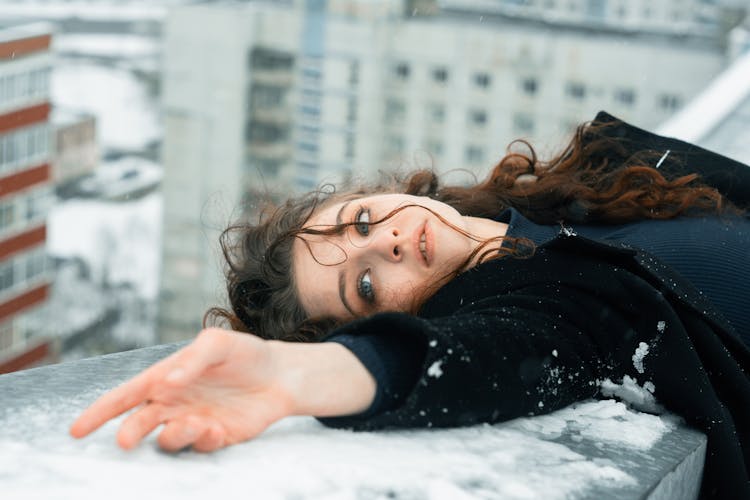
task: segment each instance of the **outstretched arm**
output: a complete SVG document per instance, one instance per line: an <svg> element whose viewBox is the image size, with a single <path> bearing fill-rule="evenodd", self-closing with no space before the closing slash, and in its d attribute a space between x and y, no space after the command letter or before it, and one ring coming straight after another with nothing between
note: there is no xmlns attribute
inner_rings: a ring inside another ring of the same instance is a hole
<svg viewBox="0 0 750 500"><path fill-rule="evenodd" d="M79 416L70 429L71 435L78 438L88 435L109 420L135 408L123 422L117 435L118 444L125 449L133 448L159 425L165 424L158 438L159 445L166 450L177 450L189 446L200 451L211 451L255 437L277 420L290 415L334 416L358 413L369 407L375 392L375 382L369 372L348 349L336 343L302 344L263 340L255 336L217 329L207 329L202 332L194 342L146 370L129 381L101 397Z"/></svg>

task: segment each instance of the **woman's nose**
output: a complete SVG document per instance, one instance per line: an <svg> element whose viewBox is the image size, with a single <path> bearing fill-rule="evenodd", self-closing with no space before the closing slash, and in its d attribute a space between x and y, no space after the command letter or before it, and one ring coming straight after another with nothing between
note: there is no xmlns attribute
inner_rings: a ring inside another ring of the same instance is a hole
<svg viewBox="0 0 750 500"><path fill-rule="evenodd" d="M400 233L398 229L393 227L383 227L376 235L375 240L373 243L377 251L387 260L393 262L400 262L404 257L404 243L400 237Z"/></svg>

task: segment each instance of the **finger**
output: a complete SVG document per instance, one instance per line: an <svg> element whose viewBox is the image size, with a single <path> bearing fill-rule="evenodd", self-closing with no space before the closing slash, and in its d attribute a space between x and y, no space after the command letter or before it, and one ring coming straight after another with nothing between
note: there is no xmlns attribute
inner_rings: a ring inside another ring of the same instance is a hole
<svg viewBox="0 0 750 500"><path fill-rule="evenodd" d="M125 449L131 449L137 446L139 442L159 425L166 420L165 409L162 405L156 404L147 404L130 415L125 420L122 424L117 434L117 441L120 446Z"/></svg>
<svg viewBox="0 0 750 500"><path fill-rule="evenodd" d="M193 444L193 449L200 452L211 452L221 448L227 445L226 440L226 434L223 428L218 423L214 423L209 425L206 431L198 437L198 438Z"/></svg>
<svg viewBox="0 0 750 500"><path fill-rule="evenodd" d="M165 379L167 383L177 386L189 384L207 369L226 360L227 356L232 351L232 346L238 334L218 329L208 329L201 332L193 343L179 353Z"/></svg>
<svg viewBox="0 0 750 500"><path fill-rule="evenodd" d="M224 360L229 352L237 334L217 329L209 329L203 331L194 342L154 365L124 384L101 397L80 415L70 428L70 433L73 437L80 438L89 434L111 419L116 417L142 403L148 398L153 386L163 382L178 386L186 385L193 380L208 367Z"/></svg>
<svg viewBox="0 0 750 500"><path fill-rule="evenodd" d="M162 431L159 435L157 441L160 447L165 450L175 452L193 444L208 428L208 424L204 420L194 416L189 416L184 418L171 421L167 423Z"/></svg>
<svg viewBox="0 0 750 500"><path fill-rule="evenodd" d="M177 352L171 356L157 363L125 383L100 397L79 416L70 428L70 433L73 437L80 438L85 436L92 432L109 420L116 417L142 403L148 399L149 391L153 385L164 378L165 374L171 371Z"/></svg>

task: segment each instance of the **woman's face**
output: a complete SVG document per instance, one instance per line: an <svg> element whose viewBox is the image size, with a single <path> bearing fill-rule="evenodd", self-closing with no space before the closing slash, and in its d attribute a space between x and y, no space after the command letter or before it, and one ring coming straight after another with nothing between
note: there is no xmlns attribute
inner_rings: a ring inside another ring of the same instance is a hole
<svg viewBox="0 0 750 500"><path fill-rule="evenodd" d="M379 311L407 311L413 299L428 287L463 263L477 243L439 220L434 212L459 228L471 232L471 218L462 216L449 205L428 198L401 194L383 194L336 202L318 209L306 224L305 228L327 229L336 224L351 222L356 223L335 235L300 235L305 241L295 240L292 250L295 282L302 306L310 317L326 316L341 319L349 319ZM394 209L407 206L383 222L371 225L357 223L375 222L389 215Z"/></svg>

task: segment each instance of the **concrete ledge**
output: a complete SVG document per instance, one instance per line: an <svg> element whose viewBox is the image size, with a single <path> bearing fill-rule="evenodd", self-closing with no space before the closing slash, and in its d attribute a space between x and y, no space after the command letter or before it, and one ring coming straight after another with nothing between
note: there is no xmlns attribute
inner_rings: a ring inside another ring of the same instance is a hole
<svg viewBox="0 0 750 500"><path fill-rule="evenodd" d="M616 401L585 401L546 416L520 419L498 425L485 425L459 429L361 433L327 429L312 418L296 417L279 422L258 439L210 455L186 451L170 455L159 450L153 435L135 451L125 452L116 447L113 436L122 417L81 442L71 439L66 430L75 416L95 398L180 347L171 344L34 369L0 376L0 480L4 498L117 498L150 497L157 492L163 498L247 497L254 498L448 498L452 499L473 498L689 499L698 497L706 443L704 435L684 426L675 416L655 416L634 412Z"/></svg>

